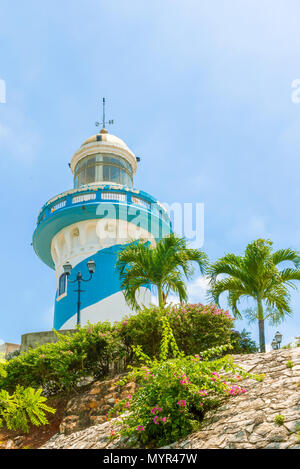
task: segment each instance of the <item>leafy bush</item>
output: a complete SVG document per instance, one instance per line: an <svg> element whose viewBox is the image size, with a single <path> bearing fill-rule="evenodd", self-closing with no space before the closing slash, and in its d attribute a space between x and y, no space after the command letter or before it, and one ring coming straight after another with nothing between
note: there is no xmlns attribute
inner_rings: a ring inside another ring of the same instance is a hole
<svg viewBox="0 0 300 469"><path fill-rule="evenodd" d="M133 379L140 385L134 394L118 404L114 411L120 413L129 408L129 413L123 415L121 435L128 436L133 445L148 445L158 447L177 440L185 436L197 428L206 411L216 406L225 398L246 392L237 382L244 377L253 377L233 363L233 358L228 355L219 359L211 360L218 354L223 354L226 349L231 348L230 344L213 348L195 356L185 356L178 348L167 317L161 316L162 328L162 339L159 359L152 360L143 353L140 346L133 347L136 355L144 363L140 367L131 367L132 371L118 384L122 384Z"/></svg>
<svg viewBox="0 0 300 469"><path fill-rule="evenodd" d="M2 376L2 378L6 376L7 374L5 367L6 369L6 362L4 358L2 358L2 355L4 354L0 354L0 379Z"/></svg>
<svg viewBox="0 0 300 469"><path fill-rule="evenodd" d="M56 410L46 405L46 398L41 395L42 389L36 390L30 387L24 388L21 386L17 386L16 391L11 395L5 390L0 390L0 428L5 423L8 429L15 430L21 430L24 432L29 432L29 422L36 426L48 424L48 421L45 415L45 412L55 413Z"/></svg>
<svg viewBox="0 0 300 469"><path fill-rule="evenodd" d="M167 316L177 344L180 349L190 356L213 347L223 344L229 343L232 334L231 330L233 326L233 319L228 312L218 308L214 305L205 306L201 304L186 304L182 305L171 305L165 308L165 312ZM130 354L132 344L133 346L141 345L144 353L150 357L159 357L160 345L162 336L161 323L161 311L157 306L152 306L139 311L138 313L124 319L117 327Z"/></svg>
<svg viewBox="0 0 300 469"><path fill-rule="evenodd" d="M17 350L10 352L5 355L5 360L11 360L11 359L16 357L20 355L20 349L17 349Z"/></svg>
<svg viewBox="0 0 300 469"><path fill-rule="evenodd" d="M285 421L285 417L283 415L279 414L274 417L274 421L276 425L281 426L283 425Z"/></svg>
<svg viewBox="0 0 300 469"><path fill-rule="evenodd" d="M31 386L36 389L42 387L45 395L54 394L74 389L87 375L97 379L107 376L111 365L122 361L122 366L136 360L131 347L140 345L148 356L158 358L160 351L160 344L162 337L161 318L162 314L158 307L153 306L143 310L136 314L112 325L108 322L99 323L77 328L77 332L71 335L64 335L57 333L59 340L55 343L45 344L22 353L6 362L7 373L5 377L0 375L0 388L12 393L18 385L25 387ZM215 347L221 344L229 344L232 337L232 328L233 320L227 311L223 311L215 306L191 305L168 306L165 311L173 331L176 343L186 355L195 355L207 349ZM246 337L241 335L237 338L237 332L234 339L235 350L245 349Z"/></svg>
<svg viewBox="0 0 300 469"><path fill-rule="evenodd" d="M25 389L21 386L17 386L15 391L11 396L6 390L2 389L0 391L0 428L5 423L8 429L17 430L19 429L27 433L29 429L28 422L30 422L36 426L43 425L49 423L44 413L47 412L54 413L56 410L46 405L46 398L41 395L42 389L36 390L30 387ZM7 362L1 359L0 362L0 377L3 378L7 377Z"/></svg>
<svg viewBox="0 0 300 469"><path fill-rule="evenodd" d="M59 340L55 343L45 344L21 354L17 357L8 361L6 365L7 375L0 377L0 389L5 389L12 392L18 385L37 388L42 387L47 395L74 388L81 379L89 375L99 378L107 375L112 362L119 360L127 354L118 333L110 323L105 322L78 328L78 332L72 335L66 335L58 334Z"/></svg>
<svg viewBox="0 0 300 469"><path fill-rule="evenodd" d="M231 353L238 354L246 354L255 353L259 350L255 342L250 337L250 333L243 329L241 332L234 330L231 331L231 336L230 341L233 346Z"/></svg>

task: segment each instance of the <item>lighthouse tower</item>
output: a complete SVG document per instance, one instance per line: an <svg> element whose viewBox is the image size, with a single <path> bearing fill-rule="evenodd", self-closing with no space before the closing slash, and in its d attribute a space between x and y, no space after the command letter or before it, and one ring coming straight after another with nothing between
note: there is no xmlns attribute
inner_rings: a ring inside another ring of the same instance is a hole
<svg viewBox="0 0 300 469"><path fill-rule="evenodd" d="M33 235L33 246L36 253L44 263L55 270L57 287L55 299L54 329L73 329L76 325L76 305L77 299L76 284L69 283L63 267L67 262L73 265L70 280L75 279L78 272L88 276L87 262L92 259L97 265L91 280L83 285L84 291L81 295L81 324L119 320L130 312L121 289L119 274L115 267L118 252L121 247L137 239L141 239L154 243L171 232L171 226L169 216L162 204L145 192L133 188L133 178L137 169L137 159L134 154L121 139L107 132L104 118L102 131L84 141L71 159L70 167L74 177L74 188L61 193L50 199L41 209L37 221L37 226ZM150 302L150 287L146 285L139 292L138 303L146 305Z"/></svg>

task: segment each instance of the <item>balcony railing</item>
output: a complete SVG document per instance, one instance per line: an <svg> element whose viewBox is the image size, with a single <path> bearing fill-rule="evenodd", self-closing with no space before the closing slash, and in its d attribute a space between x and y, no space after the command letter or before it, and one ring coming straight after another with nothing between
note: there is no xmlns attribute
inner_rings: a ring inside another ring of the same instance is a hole
<svg viewBox="0 0 300 469"><path fill-rule="evenodd" d="M108 202L126 203L129 205L133 204L138 205L145 210L150 211L158 216L168 224L169 218L167 211L163 209L161 204L156 202L150 195L148 200L146 200L146 195L144 192L140 198L137 194L137 191L132 191L127 189L113 190L102 189L96 188L98 189L90 189L85 192L81 190L77 192L73 190L68 193L64 193L51 202L48 202L41 210L38 217L37 224L39 224L57 212L83 203L84 205L92 203Z"/></svg>

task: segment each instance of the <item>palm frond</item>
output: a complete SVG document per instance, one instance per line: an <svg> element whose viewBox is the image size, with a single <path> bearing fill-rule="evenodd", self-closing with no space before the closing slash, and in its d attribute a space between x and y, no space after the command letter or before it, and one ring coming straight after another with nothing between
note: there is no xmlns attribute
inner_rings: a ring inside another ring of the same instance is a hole
<svg viewBox="0 0 300 469"><path fill-rule="evenodd" d="M286 283L291 287L295 289L297 288L295 284L292 282L295 280L300 280L300 270L288 268L285 269L281 271L280 272L280 277L282 282L285 283Z"/></svg>
<svg viewBox="0 0 300 469"><path fill-rule="evenodd" d="M283 249L275 251L272 255L272 260L275 266L282 262L287 261L293 262L295 267L299 267L300 265L300 253L297 251L293 250L289 248L285 248L287 249Z"/></svg>
<svg viewBox="0 0 300 469"><path fill-rule="evenodd" d="M208 263L208 259L205 253L200 250L189 248L185 239L177 237L174 233L157 242L156 247L142 241L135 241L124 247L120 250L116 264L116 269L120 272L121 285L128 303L137 307L135 299L133 298L138 288L145 284L150 284L157 287L166 298L170 290L179 295L180 301L186 301L187 297L186 287L183 280L183 276L190 279L194 271L192 262L197 263L201 272L204 272Z"/></svg>
<svg viewBox="0 0 300 469"><path fill-rule="evenodd" d="M210 289L209 292L210 297L215 303L219 305L219 298L221 294L227 291L228 293L232 292L236 292L236 294L242 295L246 295L249 293L245 288L243 284L239 279L233 277L229 277L217 281L213 284L212 284Z"/></svg>

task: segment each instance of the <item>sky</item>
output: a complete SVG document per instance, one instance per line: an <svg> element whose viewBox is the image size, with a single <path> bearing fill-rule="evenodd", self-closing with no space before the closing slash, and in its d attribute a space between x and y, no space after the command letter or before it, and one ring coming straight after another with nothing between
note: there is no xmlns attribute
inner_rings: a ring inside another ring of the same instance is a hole
<svg viewBox="0 0 300 469"><path fill-rule="evenodd" d="M271 238L275 249L289 247L300 250L299 188L300 152L300 105L292 85L300 76L300 34L299 29L300 5L297 0L131 0L88 0L16 1L2 0L0 14L0 167L2 176L0 204L1 214L0 246L1 254L0 283L1 287L0 340L19 343L22 333L51 330L53 323L53 307L55 291L55 275L34 253L31 243L38 213L43 204L53 196L72 187L73 181L68 162L84 140L97 132L94 121L101 120L101 98L107 98L107 118L116 120L111 132L123 139L141 160L135 179L135 187L145 190L164 203L204 203L204 242L202 247L212 262L230 251L241 255L247 244L257 238ZM291 299L294 315L278 326L266 326L266 340L269 345L277 329L283 334L283 344L290 342L295 335L300 335L300 290L293 290ZM196 273L189 285L190 302L205 301L207 282ZM254 339L258 340L257 326L238 320L235 328L250 330ZM7 89L3 103L3 83ZM220 305L227 308L225 296Z"/></svg>

